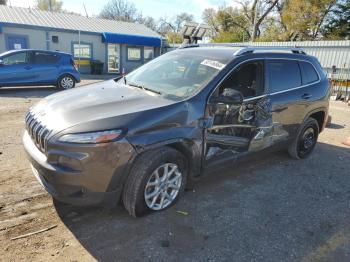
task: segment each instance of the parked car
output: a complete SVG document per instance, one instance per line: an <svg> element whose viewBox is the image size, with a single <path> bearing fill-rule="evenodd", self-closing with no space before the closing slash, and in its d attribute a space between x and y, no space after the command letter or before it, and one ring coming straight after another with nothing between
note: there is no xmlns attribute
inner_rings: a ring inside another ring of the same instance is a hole
<svg viewBox="0 0 350 262"><path fill-rule="evenodd" d="M40 50L13 50L0 54L0 87L7 86L32 86L53 85L63 89L69 89L74 87L76 83L80 82L80 73L79 73L71 55L66 53Z"/></svg>
<svg viewBox="0 0 350 262"><path fill-rule="evenodd" d="M315 147L318 136L327 122L330 92L329 83L317 59L299 49L261 48L197 45L170 52L146 64L124 77L73 90L57 93L47 97L30 109L25 119L26 127L23 142L36 177L53 197L67 203L79 205L114 205L121 198L128 212L135 217L149 212L162 210L174 204L183 192L185 187L193 183L197 178L206 173L217 174L220 168L230 166L238 159L257 153L265 158L265 151L287 149L292 158L303 159L309 156Z"/></svg>

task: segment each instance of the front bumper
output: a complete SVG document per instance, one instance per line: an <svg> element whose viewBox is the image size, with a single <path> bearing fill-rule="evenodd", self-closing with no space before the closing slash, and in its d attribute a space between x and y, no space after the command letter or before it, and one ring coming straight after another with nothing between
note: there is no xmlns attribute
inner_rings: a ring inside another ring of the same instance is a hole
<svg viewBox="0 0 350 262"><path fill-rule="evenodd" d="M74 205L101 205L111 207L118 203L123 187L131 160L135 152L133 148L126 140L100 145L81 145L60 143L54 144L50 144L48 152L45 156L35 145L26 130L23 136L23 144L31 164L34 175L45 189L55 198L60 201Z"/></svg>

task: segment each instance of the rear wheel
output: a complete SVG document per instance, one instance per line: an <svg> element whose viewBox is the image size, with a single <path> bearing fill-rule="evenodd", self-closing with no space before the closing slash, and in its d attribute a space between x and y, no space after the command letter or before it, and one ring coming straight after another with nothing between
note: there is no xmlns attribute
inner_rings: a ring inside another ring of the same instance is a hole
<svg viewBox="0 0 350 262"><path fill-rule="evenodd" d="M317 120L313 118L308 118L303 124L296 138L290 146L288 150L289 153L292 158L298 159L302 159L306 158L311 154L314 149L317 142L318 137L319 133L319 126Z"/></svg>
<svg viewBox="0 0 350 262"><path fill-rule="evenodd" d="M64 75L60 77L58 81L58 87L61 89L65 90L70 89L75 87L75 81L74 77L73 77L70 75Z"/></svg>
<svg viewBox="0 0 350 262"><path fill-rule="evenodd" d="M183 192L185 187L187 176L187 166L185 158L181 153L174 149L166 147L161 148L146 152L138 158L132 168L124 188L123 197L123 202L130 215L137 217L151 211L158 211L166 209L175 203Z"/></svg>

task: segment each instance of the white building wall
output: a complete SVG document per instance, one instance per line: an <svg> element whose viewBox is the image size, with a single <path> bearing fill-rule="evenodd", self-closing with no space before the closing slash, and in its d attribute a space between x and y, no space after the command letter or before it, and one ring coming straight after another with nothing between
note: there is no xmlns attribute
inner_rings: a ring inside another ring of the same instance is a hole
<svg viewBox="0 0 350 262"><path fill-rule="evenodd" d="M6 46L6 42L5 35L8 34L22 35L27 37L28 39L28 48L42 49L46 50L46 35L45 31L32 29L28 29L9 27L3 26L2 28L2 32L0 35L0 53L7 51Z"/></svg>
<svg viewBox="0 0 350 262"><path fill-rule="evenodd" d="M49 49L53 51L59 51L69 53L73 53L72 46L72 42L79 42L79 34L75 33L54 31L49 31ZM102 41L101 35L93 35L81 33L80 38L81 43L88 43L92 45L92 59L99 60L103 62L105 61L106 53L105 55L106 50L105 45ZM59 42L54 44L52 41L52 36L58 36Z"/></svg>

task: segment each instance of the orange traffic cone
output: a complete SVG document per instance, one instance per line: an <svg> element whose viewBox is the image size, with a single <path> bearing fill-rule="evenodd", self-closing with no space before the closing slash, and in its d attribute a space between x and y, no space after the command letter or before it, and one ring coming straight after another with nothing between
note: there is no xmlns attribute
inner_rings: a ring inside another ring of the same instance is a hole
<svg viewBox="0 0 350 262"><path fill-rule="evenodd" d="M342 142L344 145L350 146L350 135L346 140Z"/></svg>

